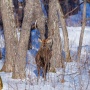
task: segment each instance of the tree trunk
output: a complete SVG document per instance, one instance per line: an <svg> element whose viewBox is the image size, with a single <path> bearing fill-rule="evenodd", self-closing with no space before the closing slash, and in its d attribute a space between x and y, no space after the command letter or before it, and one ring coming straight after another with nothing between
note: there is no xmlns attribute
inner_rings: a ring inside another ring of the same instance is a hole
<svg viewBox="0 0 90 90"><path fill-rule="evenodd" d="M0 1L0 25L2 25L2 20L1 9L1 0Z"/></svg>
<svg viewBox="0 0 90 90"><path fill-rule="evenodd" d="M49 30L48 33L49 31L48 35L49 33L48 37L51 36L53 37L51 38L53 38L53 41L52 52L51 65L51 69L56 67L59 68L57 67L62 67L62 63L61 54L61 42L59 28L58 20L57 9L57 1L55 0L51 0L49 3L49 17L48 24L49 22L48 26ZM54 33L54 35L53 36L52 35L53 31Z"/></svg>
<svg viewBox="0 0 90 90"><path fill-rule="evenodd" d="M37 25L39 30L41 34L41 38L44 39L45 38L44 34L45 36L45 17L42 10L41 6L41 2L40 1L42 0L34 0L34 17L32 18L36 18L34 20L36 21L37 19Z"/></svg>
<svg viewBox="0 0 90 90"><path fill-rule="evenodd" d="M26 55L28 47L28 42L30 34L31 23L33 18L33 1L32 0L28 0L27 2L26 0L26 5L24 11L24 17L23 21L21 34L20 39L18 44L17 53L15 64L13 75L13 78L21 78L21 79L25 78L25 73L26 59Z"/></svg>
<svg viewBox="0 0 90 90"><path fill-rule="evenodd" d="M2 15L3 20L5 37L6 49L6 60L4 65L2 69L3 70L9 72L13 71L13 78L25 78L25 73L26 59L26 55L28 47L28 42L30 34L30 28L32 27L30 27L34 17L33 14L36 13L35 18L38 22L38 27L41 31L42 33L43 31L44 26L45 28L44 24L45 26L45 21L44 16L41 9L40 8L40 4L39 0L35 0L37 1L37 3L31 0L26 1L26 5L25 9L23 22L22 27L22 29L19 42L18 43L18 39L16 33L16 29L15 20L13 12L13 9L12 0L6 1L8 0L4 0L4 1L2 0ZM41 32L42 36L43 38L43 35Z"/></svg>
<svg viewBox="0 0 90 90"><path fill-rule="evenodd" d="M1 76L0 77L0 90L2 90L3 86L3 84Z"/></svg>
<svg viewBox="0 0 90 90"><path fill-rule="evenodd" d="M11 72L13 70L12 66L13 68L13 61L15 60L16 50L15 49L17 48L15 48L17 41L16 31L15 20L13 12L13 8L11 7L13 7L12 2L12 0L6 1L8 0L3 0L5 1L1 0L1 6L2 10L1 8L2 12L2 17L4 28L5 39L6 51L6 58L5 63L2 69L2 70L7 72Z"/></svg>
<svg viewBox="0 0 90 90"><path fill-rule="evenodd" d="M59 0L58 1L57 6L59 11L60 17L60 21L63 33L64 39L64 48L66 56L66 61L68 62L72 61L71 60L70 54L69 45L68 33L67 30L65 20L62 10L62 9L59 3Z"/></svg>
<svg viewBox="0 0 90 90"><path fill-rule="evenodd" d="M33 16L32 22L36 22L37 20L37 27L40 32L40 35L41 39L45 39L45 17L43 13L43 11L41 7L41 0L36 0L32 1L33 3L33 14L32 12ZM29 40L28 48L29 47L28 49L32 48L31 40Z"/></svg>
<svg viewBox="0 0 90 90"><path fill-rule="evenodd" d="M78 54L78 59L77 57L78 61L79 62L80 62L80 58L82 46L83 41L84 33L86 22L86 0L84 0L83 13L82 28L79 41Z"/></svg>

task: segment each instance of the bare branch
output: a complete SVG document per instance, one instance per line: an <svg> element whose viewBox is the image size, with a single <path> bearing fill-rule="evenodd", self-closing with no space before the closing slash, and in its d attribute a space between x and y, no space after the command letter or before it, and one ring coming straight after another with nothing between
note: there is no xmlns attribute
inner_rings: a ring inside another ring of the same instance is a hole
<svg viewBox="0 0 90 90"><path fill-rule="evenodd" d="M67 15L64 16L65 18L70 14L80 7L80 5L84 3L83 1L82 3L81 3L76 7L69 12L65 14Z"/></svg>

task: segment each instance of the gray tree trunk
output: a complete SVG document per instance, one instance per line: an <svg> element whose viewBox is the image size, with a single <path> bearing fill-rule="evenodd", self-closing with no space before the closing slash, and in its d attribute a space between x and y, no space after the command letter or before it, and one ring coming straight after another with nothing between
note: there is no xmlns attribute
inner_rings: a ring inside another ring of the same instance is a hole
<svg viewBox="0 0 90 90"><path fill-rule="evenodd" d="M37 19L37 25L39 30L41 34L41 38L44 39L45 37L44 38L45 30L45 17L43 12L41 6L40 0L34 0L34 4L33 8L34 10L33 14L34 14L33 20L35 20L36 21Z"/></svg>
<svg viewBox="0 0 90 90"><path fill-rule="evenodd" d="M32 22L36 22L37 20L37 26L40 32L40 35L41 39L45 39L45 17L41 7L41 3L40 0L35 0L31 1L33 2L33 14L32 12L33 16ZM32 48L31 40L30 39L28 47L31 48Z"/></svg>
<svg viewBox="0 0 90 90"><path fill-rule="evenodd" d="M2 22L1 11L1 0L0 1L0 25Z"/></svg>
<svg viewBox="0 0 90 90"><path fill-rule="evenodd" d="M22 78L20 79L25 78L25 73L26 59L26 55L28 47L28 42L30 34L30 30L33 17L33 1L32 0L28 0L27 2L26 0L26 5L24 11L24 17L23 21L21 34L17 49L17 54L15 64L13 75L13 78Z"/></svg>
<svg viewBox="0 0 90 90"><path fill-rule="evenodd" d="M86 0L84 0L83 13L83 14L82 27L80 37L79 41L78 54L78 59L77 57L78 61L79 62L80 62L80 58L82 46L83 41L84 33L86 22Z"/></svg>
<svg viewBox="0 0 90 90"><path fill-rule="evenodd" d="M35 16L35 20L37 20L38 24L38 28L40 29L41 33L41 37L45 36L43 34L45 33L43 33L45 25L45 21L43 13L41 7L39 0L36 0L35 4L32 0L30 0L26 1L26 5L25 9L23 22L22 27L22 29L19 42L18 41L16 33L16 29L15 20L13 12L13 7L12 0L7 1L7 0L2 1L4 0L2 0L1 4L2 6L2 15L4 27L5 39L6 43L5 41L6 45L6 60L4 65L2 69L3 70L9 72L13 71L13 78L25 78L25 73L26 59L26 55L28 47L28 42L30 34L31 23L32 23L34 16ZM36 15L33 16L34 13L36 13Z"/></svg>
<svg viewBox="0 0 90 90"><path fill-rule="evenodd" d="M71 61L70 52L69 47L69 43L68 34L65 21L64 15L62 11L62 9L59 3L59 0L58 1L57 6L59 11L60 19L60 21L63 33L64 39L64 48L66 57L66 61L69 62Z"/></svg>
<svg viewBox="0 0 90 90"><path fill-rule="evenodd" d="M16 50L15 51L16 48L15 47L17 42L16 29L14 16L13 12L13 8L11 7L13 7L12 2L12 0L6 1L8 0L3 0L5 1L1 0L1 7L2 13L2 17L4 28L5 39L6 51L6 58L5 63L2 69L3 70L7 72L11 72L13 70L12 66L13 68L13 61L15 60Z"/></svg>
<svg viewBox="0 0 90 90"><path fill-rule="evenodd" d="M53 40L52 53L52 57L50 61L51 63L51 69L55 68L55 67L59 68L57 67L62 67L62 63L61 52L61 42L59 28L58 20L57 9L57 1L55 0L50 0L49 5L49 14L48 27L49 28L48 33L48 37L51 36L52 36ZM54 35L51 34L54 33Z"/></svg>

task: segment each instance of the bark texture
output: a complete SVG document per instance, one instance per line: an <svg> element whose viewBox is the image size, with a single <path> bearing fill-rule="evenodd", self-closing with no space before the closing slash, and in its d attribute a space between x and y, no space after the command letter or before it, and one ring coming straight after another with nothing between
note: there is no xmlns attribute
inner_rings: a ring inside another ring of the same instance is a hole
<svg viewBox="0 0 90 90"><path fill-rule="evenodd" d="M15 48L16 49L15 47L17 42L16 30L15 21L15 20L13 12L13 8L11 7L13 7L12 0L6 1L8 0L1 0L1 3L2 17L4 29L5 38L6 52L6 58L5 63L2 69L3 70L7 72L11 72L13 70L12 66L13 68L13 61L14 61L16 57L15 58L16 52Z"/></svg>
<svg viewBox="0 0 90 90"><path fill-rule="evenodd" d="M79 62L80 62L80 58L82 46L83 41L84 33L86 22L86 0L84 0L83 12L83 16L82 27L80 37L78 50L78 59L77 57L78 61Z"/></svg>
<svg viewBox="0 0 90 90"><path fill-rule="evenodd" d="M61 52L61 42L59 30L58 16L57 7L57 1L55 0L49 0L49 16L48 25L49 31L48 29L49 35L47 36L51 36L53 40L52 53L52 57L50 63L51 61L51 69L57 67L62 67L62 63ZM53 35L51 34L54 33Z"/></svg>
<svg viewBox="0 0 90 90"><path fill-rule="evenodd" d="M25 73L26 59L26 55L28 47L28 42L30 34L30 30L31 26L30 28L32 22L33 14L33 0L27 0L26 2L26 6L24 10L25 14L24 12L24 17L23 21L21 34L17 49L17 54L15 64L13 76L13 78L21 78L21 79L25 78Z"/></svg>
<svg viewBox="0 0 90 90"><path fill-rule="evenodd" d="M35 20L36 21L37 19L37 25L39 30L41 34L41 38L44 39L45 38L44 33L45 35L45 17L42 10L41 6L41 2L40 1L42 0L34 0L34 5L33 6L34 12L33 13L34 15L33 20Z"/></svg>
<svg viewBox="0 0 90 90"><path fill-rule="evenodd" d="M58 1L57 5L60 17L60 21L63 33L64 39L64 48L66 57L66 61L68 62L72 61L71 60L70 54L69 45L68 32L67 31L66 24L63 12L62 13L62 9L59 3L59 0Z"/></svg>

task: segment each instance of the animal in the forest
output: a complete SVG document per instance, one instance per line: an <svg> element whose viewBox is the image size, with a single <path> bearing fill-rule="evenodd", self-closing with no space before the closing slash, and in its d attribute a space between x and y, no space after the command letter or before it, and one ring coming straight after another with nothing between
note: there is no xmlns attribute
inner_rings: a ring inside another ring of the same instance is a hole
<svg viewBox="0 0 90 90"><path fill-rule="evenodd" d="M52 55L52 50L50 45L48 44L52 43L52 39L48 38L43 40L39 39L38 39L41 44L40 48L37 53L35 58L37 67L38 74L38 78L40 75L40 71L42 67L43 75L44 79L46 80L46 74L48 70L49 72L50 64L50 59Z"/></svg>

